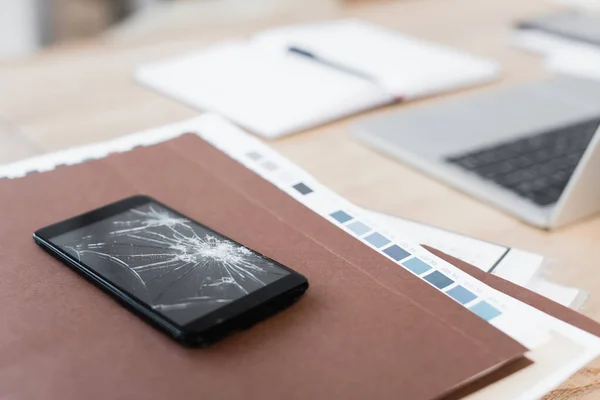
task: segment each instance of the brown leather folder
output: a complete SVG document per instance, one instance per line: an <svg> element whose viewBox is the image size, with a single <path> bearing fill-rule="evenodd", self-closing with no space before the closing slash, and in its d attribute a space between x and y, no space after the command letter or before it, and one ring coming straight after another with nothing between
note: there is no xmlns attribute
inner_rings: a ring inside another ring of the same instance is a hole
<svg viewBox="0 0 600 400"><path fill-rule="evenodd" d="M5 399L276 399L434 399L444 397L482 373L521 360L527 349L445 295L339 229L195 135L185 135L174 140L101 159L12 180L0 178L0 295L3 315L0 336L0 398ZM312 287L294 306L246 331L240 332L207 349L184 349L156 331L36 246L30 236L36 229L135 194L146 194L307 276ZM598 325L574 312L453 259L454 264L492 286L591 332L599 332Z"/></svg>

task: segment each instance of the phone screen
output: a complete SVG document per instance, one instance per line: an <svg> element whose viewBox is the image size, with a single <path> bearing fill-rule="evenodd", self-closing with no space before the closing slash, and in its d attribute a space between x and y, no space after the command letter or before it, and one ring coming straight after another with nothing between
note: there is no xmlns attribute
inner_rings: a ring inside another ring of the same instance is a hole
<svg viewBox="0 0 600 400"><path fill-rule="evenodd" d="M188 323L276 281L291 273L271 260L248 248L241 245L154 202L150 202L111 217L54 237L50 241L91 269L123 290L135 296L153 309L181 325Z"/></svg>

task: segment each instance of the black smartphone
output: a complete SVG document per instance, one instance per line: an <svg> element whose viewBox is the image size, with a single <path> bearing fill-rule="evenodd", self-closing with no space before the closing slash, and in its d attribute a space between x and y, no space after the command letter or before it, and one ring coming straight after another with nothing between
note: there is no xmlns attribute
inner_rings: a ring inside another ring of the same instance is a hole
<svg viewBox="0 0 600 400"><path fill-rule="evenodd" d="M39 230L34 233L36 243L112 296L139 316L183 344L191 346L204 346L214 342L234 331L247 328L293 303L308 289L308 281L304 276L176 211L148 196L134 196Z"/></svg>

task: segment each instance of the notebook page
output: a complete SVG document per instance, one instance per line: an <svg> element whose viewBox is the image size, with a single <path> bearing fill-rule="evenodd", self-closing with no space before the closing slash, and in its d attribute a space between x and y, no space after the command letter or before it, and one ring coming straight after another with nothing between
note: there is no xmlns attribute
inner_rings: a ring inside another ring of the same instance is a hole
<svg viewBox="0 0 600 400"><path fill-rule="evenodd" d="M495 78L500 70L496 63L450 48L414 38L357 20L341 20L325 23L277 28L255 36L254 42L268 48L286 49L291 46L296 46L311 52L317 56L358 70L372 77L389 92L400 98L415 98L485 82Z"/></svg>
<svg viewBox="0 0 600 400"><path fill-rule="evenodd" d="M136 72L137 80L147 86L196 108L214 111L255 133L268 138L274 138L324 123L370 108L391 102L392 98L384 94L377 86L356 77L328 68L296 55L262 50L248 45L244 42L229 42L165 61L141 66Z"/></svg>

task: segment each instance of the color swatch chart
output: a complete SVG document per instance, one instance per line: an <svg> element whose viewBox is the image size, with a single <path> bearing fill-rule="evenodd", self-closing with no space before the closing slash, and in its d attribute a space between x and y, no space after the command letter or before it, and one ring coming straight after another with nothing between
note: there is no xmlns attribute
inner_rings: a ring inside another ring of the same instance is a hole
<svg viewBox="0 0 600 400"><path fill-rule="evenodd" d="M204 129L199 131L199 135L216 147L330 222L424 281L480 317L497 327L526 346L531 348L547 339L545 327L534 324L536 310L491 288L475 279L458 268L433 255L418 245L390 233L363 217L359 208L318 182L309 174L255 138L232 126L229 130L220 125L220 129ZM527 329L521 328L528 321Z"/></svg>
<svg viewBox="0 0 600 400"><path fill-rule="evenodd" d="M321 215L325 214L327 219L364 243L375 249L404 268L468 308L474 313L484 319L490 321L500 316L502 311L467 288L461 285L447 274L435 268L400 245L388 234L381 231L349 209L350 207L335 206L331 194L311 179L303 174L294 173L288 168L283 168L280 161L273 160L272 154L264 153L253 150L246 153L246 158L251 161L244 164L256 172L263 172L260 176L272 175L271 183L280 183L278 186Z"/></svg>

